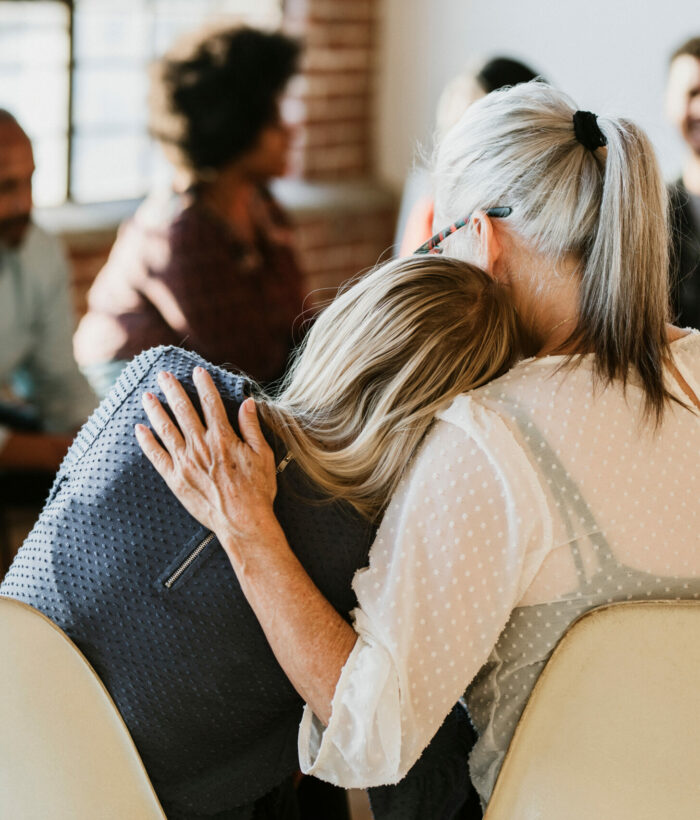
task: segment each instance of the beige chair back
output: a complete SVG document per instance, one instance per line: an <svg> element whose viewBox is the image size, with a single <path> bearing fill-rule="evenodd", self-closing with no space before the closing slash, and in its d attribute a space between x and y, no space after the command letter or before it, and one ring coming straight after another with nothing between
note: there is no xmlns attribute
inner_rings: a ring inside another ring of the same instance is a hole
<svg viewBox="0 0 700 820"><path fill-rule="evenodd" d="M15 820L165 820L165 816L127 729L106 689L81 653L59 628L39 612L20 602L0 596L0 817Z"/></svg>
<svg viewBox="0 0 700 820"><path fill-rule="evenodd" d="M647 601L615 604L592 610L572 625L555 650L537 682L514 735L485 816L485 820L647 820L700 818L700 601Z"/></svg>

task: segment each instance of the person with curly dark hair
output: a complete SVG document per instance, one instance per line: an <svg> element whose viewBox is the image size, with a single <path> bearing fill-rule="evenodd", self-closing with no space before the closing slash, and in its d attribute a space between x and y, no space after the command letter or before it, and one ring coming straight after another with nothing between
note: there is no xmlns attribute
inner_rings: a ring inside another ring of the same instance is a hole
<svg viewBox="0 0 700 820"><path fill-rule="evenodd" d="M127 360L145 349L162 343L190 348L216 363L232 365L266 384L282 375L292 343L292 325L302 309L302 277L294 254L289 223L267 188L269 180L285 173L291 131L280 115L280 99L296 68L301 47L287 36L246 27L227 27L201 33L178 43L152 67L149 129L174 167L173 191L164 196L153 194L121 228L108 260L89 291L88 310L74 337L75 356L99 396L105 396Z"/></svg>

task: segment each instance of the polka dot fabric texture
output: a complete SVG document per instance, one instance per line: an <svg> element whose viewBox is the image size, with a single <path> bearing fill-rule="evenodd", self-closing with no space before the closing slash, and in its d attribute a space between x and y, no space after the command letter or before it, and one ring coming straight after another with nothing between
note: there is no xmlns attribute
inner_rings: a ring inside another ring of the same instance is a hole
<svg viewBox="0 0 700 820"><path fill-rule="evenodd" d="M470 759L472 779L486 803L515 725L544 662L569 624L586 610L608 602L650 598L700 598L700 420L697 413L679 403L669 406L658 430L643 417L643 392L633 376L625 391L619 382L605 386L595 379L591 357L581 355L569 367L561 356L523 361L500 379L456 400L441 413L387 509L371 551L369 567L358 572L353 583L359 605L354 612L358 640L336 688L330 722L325 729L306 707L299 738L303 769L344 786L394 783L408 771L464 691L479 737ZM700 396L700 333L692 332L671 345L676 368L695 396ZM668 387L686 405L689 399L669 368Z"/></svg>
<svg viewBox="0 0 700 820"><path fill-rule="evenodd" d="M247 818L253 815L249 803L269 791L298 768L296 741L303 704L274 658L219 543L185 511L141 453L132 430L136 422L147 422L140 401L146 389L163 398L155 377L161 369L171 370L194 396L191 374L195 365L207 366L224 398L231 422L235 425L238 406L245 397L246 379L212 366L193 353L163 346L143 353L128 366L115 387L80 432L63 463L44 510L5 578L0 593L26 602L49 616L76 642L106 684L126 722L169 818L194 818L226 811L226 818ZM365 564L374 530L343 503L324 503L292 462L279 477L276 511L291 545L318 586L340 612L348 615L356 601L350 583L355 570ZM274 441L278 460L285 454ZM189 557L201 546L196 558L188 564Z"/></svg>

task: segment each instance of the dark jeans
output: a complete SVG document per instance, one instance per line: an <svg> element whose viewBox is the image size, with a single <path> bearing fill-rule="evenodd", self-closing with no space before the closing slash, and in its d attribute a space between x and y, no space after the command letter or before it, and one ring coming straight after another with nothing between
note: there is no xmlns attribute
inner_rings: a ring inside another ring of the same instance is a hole
<svg viewBox="0 0 700 820"><path fill-rule="evenodd" d="M347 798L344 790L311 777L303 777L297 788L294 784L293 778L289 778L277 787L251 805L237 808L206 816L169 810L164 806L168 820L350 820Z"/></svg>
<svg viewBox="0 0 700 820"><path fill-rule="evenodd" d="M369 790L371 806L376 820L479 820L482 816L481 803L469 777L468 756L477 737L464 708L457 704L448 716L434 738L405 778L396 785L373 788Z"/></svg>

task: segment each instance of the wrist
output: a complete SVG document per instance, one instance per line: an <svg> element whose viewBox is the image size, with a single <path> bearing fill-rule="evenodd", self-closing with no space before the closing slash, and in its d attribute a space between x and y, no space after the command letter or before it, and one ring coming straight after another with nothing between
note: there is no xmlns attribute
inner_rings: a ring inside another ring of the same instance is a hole
<svg viewBox="0 0 700 820"><path fill-rule="evenodd" d="M273 512L267 518L256 521L254 529L249 533L243 533L226 522L220 527L215 530L218 539L237 572L260 558L271 558L273 554L278 554L290 549L287 542L286 537Z"/></svg>

